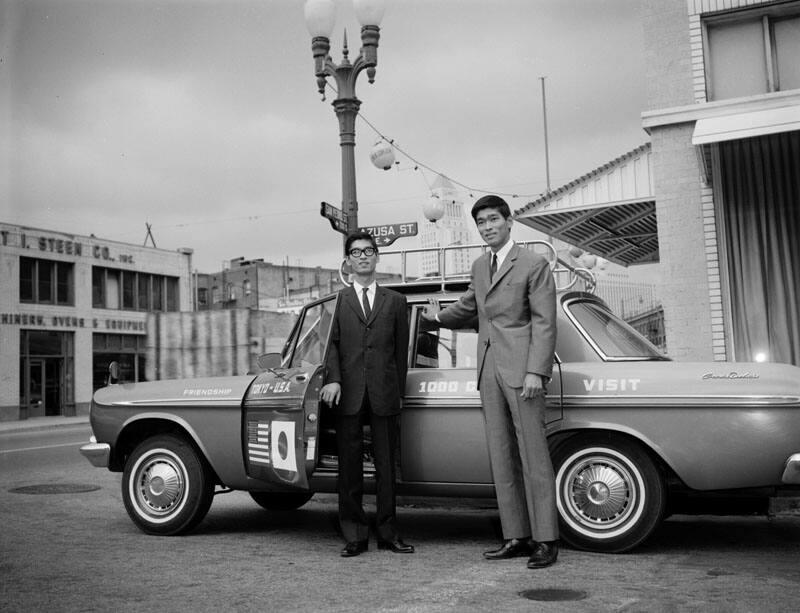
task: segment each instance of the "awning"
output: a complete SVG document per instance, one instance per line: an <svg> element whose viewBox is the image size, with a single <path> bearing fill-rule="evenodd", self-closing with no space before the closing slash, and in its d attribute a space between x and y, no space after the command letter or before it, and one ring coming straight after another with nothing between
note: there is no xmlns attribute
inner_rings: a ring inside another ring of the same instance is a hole
<svg viewBox="0 0 800 613"><path fill-rule="evenodd" d="M517 217L517 221L623 266L659 262L659 252L655 200L649 199L597 204L584 207L549 211L543 210L527 213L522 217Z"/></svg>
<svg viewBox="0 0 800 613"><path fill-rule="evenodd" d="M789 131L800 130L800 106L796 105L726 115L697 120L692 138L692 145L699 145L746 138Z"/></svg>

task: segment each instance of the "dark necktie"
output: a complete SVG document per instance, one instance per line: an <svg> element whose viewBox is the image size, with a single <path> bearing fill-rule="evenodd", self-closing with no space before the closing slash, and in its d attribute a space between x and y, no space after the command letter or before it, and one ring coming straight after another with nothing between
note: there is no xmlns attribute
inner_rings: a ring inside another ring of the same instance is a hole
<svg viewBox="0 0 800 613"><path fill-rule="evenodd" d="M490 269L490 283L493 278L494 275L497 271L497 257L496 252L492 254Z"/></svg>
<svg viewBox="0 0 800 613"><path fill-rule="evenodd" d="M364 287L362 290L362 303L366 319L369 319L371 312L368 296L368 288Z"/></svg>

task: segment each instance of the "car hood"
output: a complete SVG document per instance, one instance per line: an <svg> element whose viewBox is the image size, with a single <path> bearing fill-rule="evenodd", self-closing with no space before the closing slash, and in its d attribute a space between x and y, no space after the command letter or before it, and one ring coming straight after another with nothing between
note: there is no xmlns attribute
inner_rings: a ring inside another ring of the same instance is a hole
<svg viewBox="0 0 800 613"><path fill-rule="evenodd" d="M717 401L726 403L735 402L774 404L800 404L800 368L790 365L769 363L711 362L705 363L662 361L647 362L604 362L566 363L561 365L562 391L565 397L645 397L654 399L659 402L669 402L679 399L696 399L711 403Z"/></svg>

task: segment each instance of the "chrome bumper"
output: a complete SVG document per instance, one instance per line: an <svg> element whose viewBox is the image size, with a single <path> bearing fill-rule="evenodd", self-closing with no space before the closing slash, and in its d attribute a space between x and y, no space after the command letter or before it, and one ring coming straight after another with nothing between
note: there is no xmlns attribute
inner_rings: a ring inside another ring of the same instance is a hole
<svg viewBox="0 0 800 613"><path fill-rule="evenodd" d="M81 447L79 452L85 457L86 457L93 466L103 468L107 468L109 463L111 448L109 444L92 442Z"/></svg>
<svg viewBox="0 0 800 613"><path fill-rule="evenodd" d="M800 452L792 455L787 459L782 477L781 478L782 483L787 484L800 484Z"/></svg>

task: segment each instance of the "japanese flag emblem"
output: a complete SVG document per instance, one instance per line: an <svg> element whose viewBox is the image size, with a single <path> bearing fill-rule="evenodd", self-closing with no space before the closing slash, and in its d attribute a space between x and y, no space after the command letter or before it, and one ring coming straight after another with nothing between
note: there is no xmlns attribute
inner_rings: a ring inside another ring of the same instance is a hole
<svg viewBox="0 0 800 613"><path fill-rule="evenodd" d="M294 437L295 433L295 426L294 422L279 421L273 421L271 429L271 456L273 468L281 469L293 472L297 472L297 465L295 453Z"/></svg>

